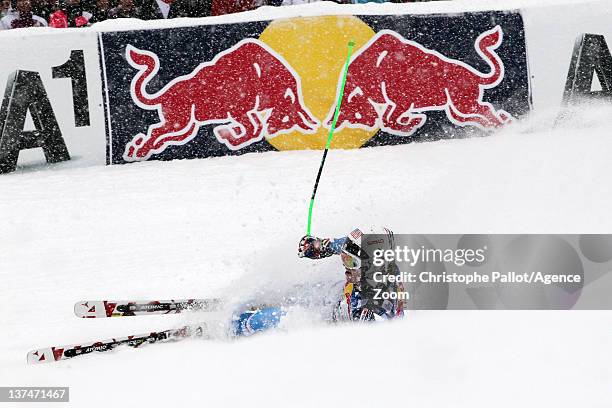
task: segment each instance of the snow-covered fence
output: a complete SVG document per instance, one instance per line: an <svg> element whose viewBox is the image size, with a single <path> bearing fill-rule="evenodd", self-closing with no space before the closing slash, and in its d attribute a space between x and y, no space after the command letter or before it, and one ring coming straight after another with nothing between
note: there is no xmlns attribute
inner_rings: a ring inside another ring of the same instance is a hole
<svg viewBox="0 0 612 408"><path fill-rule="evenodd" d="M605 46L612 34L609 23L612 12L604 1L554 1L534 7L522 0L513 0L494 10L485 1L345 6L324 3L288 8L263 8L254 12L211 18L148 22L133 20L104 22L88 29L72 30L34 29L0 33L0 45L6 54L0 66L0 78L6 78L5 96L0 114L0 172L13 171L18 156L25 167L50 162L69 160L66 165L112 164L152 159L165 160L217 156L276 150L321 148L325 142L349 38L358 44L351 62L342 112L332 147L355 148L470 135L503 126L531 112L554 118L560 113L564 91L566 104L600 86L606 95L612 84L609 50Z"/></svg>

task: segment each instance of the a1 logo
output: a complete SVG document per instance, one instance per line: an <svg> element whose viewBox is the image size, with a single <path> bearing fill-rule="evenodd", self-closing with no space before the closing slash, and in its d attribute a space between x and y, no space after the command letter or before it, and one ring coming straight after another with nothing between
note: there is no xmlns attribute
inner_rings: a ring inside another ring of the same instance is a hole
<svg viewBox="0 0 612 408"><path fill-rule="evenodd" d="M0 173L7 173L15 170L20 151L25 149L42 148L48 163L53 163L70 160L70 156L44 85L38 72L32 71L18 70L9 75L0 112ZM75 127L89 126L90 122L89 107L83 50L72 50L69 60L65 63L52 69L53 78L70 78L72 83L73 104ZM31 131L24 131L25 122L28 111L33 119L35 130Z"/></svg>

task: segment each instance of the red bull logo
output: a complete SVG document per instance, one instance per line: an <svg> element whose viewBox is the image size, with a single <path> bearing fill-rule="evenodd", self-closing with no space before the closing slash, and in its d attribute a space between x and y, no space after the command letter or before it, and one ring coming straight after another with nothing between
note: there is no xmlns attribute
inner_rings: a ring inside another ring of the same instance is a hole
<svg viewBox="0 0 612 408"><path fill-rule="evenodd" d="M503 42L503 32L500 25L479 35L475 43L476 50L492 69L487 73L482 73L464 62L446 57L415 42L407 40L394 31L384 30L379 32L353 56L350 62L345 89L337 125L338 131L345 127L372 130L380 129L390 134L400 136L411 136L426 123L428 111L444 111L451 122L459 126L475 126L482 129L497 128L512 121L512 116L504 110L496 110L492 104L483 101L484 91L498 86L504 78L504 64L495 51ZM327 128L331 127L334 111L333 107L324 122Z"/></svg>
<svg viewBox="0 0 612 408"><path fill-rule="evenodd" d="M450 58L390 30L376 32L357 17L326 16L315 19L293 19L290 24L283 21L270 24L258 39L245 39L197 66L191 73L175 78L154 94L147 93L147 87L160 68L160 61L155 53L126 45L126 61L137 71L130 83L130 99L140 108L157 112L158 122L149 125L145 135L134 127L121 154L124 161L146 160L165 151L169 146L184 145L195 138L201 126L211 125L215 139L229 149L235 151L266 139L277 150L319 148L325 144L342 81L335 75L343 70L339 61L330 52L330 30L336 27L334 49L345 45L345 35L356 37L360 46L350 61L344 93L334 139L337 147L352 148L360 147L373 137L379 129L392 136L404 137L413 135L426 124L430 112L444 112L451 123L458 126L471 126L486 130L496 129L513 121L512 115L484 100L485 91L498 87L505 77L504 63L496 51L504 41L504 32L499 25L479 35L473 45L478 55L491 68L482 72L462 61ZM307 49L292 46L290 38L302 40L314 46ZM508 76L516 72L514 65L508 65ZM471 53L471 39L463 47ZM512 32L508 33L508 41L512 41ZM337 55L345 55L342 48Z"/></svg>
<svg viewBox="0 0 612 408"><path fill-rule="evenodd" d="M216 55L212 61L202 63L190 74L176 78L154 94L149 94L146 89L147 85L156 74L160 65L157 55L151 52L137 49L129 44L126 49L127 62L138 71L132 80L130 89L132 100L142 109L158 111L159 122L149 126L147 134L138 134L126 145L123 157L126 161L145 160L173 145L184 145L196 136L201 125L215 124L213 132L217 140L232 150L237 150L262 140L265 136L272 137L297 130L304 133L315 133L321 123L310 113L303 100L299 76L283 58L262 42L254 39L245 39L228 49Z"/></svg>

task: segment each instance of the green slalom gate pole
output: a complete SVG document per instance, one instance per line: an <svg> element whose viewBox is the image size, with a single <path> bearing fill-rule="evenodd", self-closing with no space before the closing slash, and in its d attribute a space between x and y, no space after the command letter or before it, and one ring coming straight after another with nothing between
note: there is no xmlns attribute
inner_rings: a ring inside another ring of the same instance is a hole
<svg viewBox="0 0 612 408"><path fill-rule="evenodd" d="M334 133L337 120L339 116L341 104L343 97L344 91L348 70L349 63L355 42L352 39L348 44L348 54L344 68L341 85L339 97L336 104L335 112L329 134L318 172L314 186L313 192L310 201L308 216L307 231L307 235L310 235L311 230L312 214L316 193L326 158Z"/></svg>

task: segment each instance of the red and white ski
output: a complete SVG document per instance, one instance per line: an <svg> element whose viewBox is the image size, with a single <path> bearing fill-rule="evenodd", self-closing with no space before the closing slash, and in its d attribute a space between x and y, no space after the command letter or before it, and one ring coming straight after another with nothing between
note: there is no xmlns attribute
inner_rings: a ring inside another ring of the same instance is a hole
<svg viewBox="0 0 612 408"><path fill-rule="evenodd" d="M208 337L206 323L186 326L176 329L167 330L145 334L129 336L69 345L48 347L30 351L27 355L27 362L30 364L37 364L46 363L69 359L95 352L104 352L112 350L119 346L124 345L136 348L148 343L172 342L182 340L191 337Z"/></svg>
<svg viewBox="0 0 612 408"><path fill-rule="evenodd" d="M172 314L193 311L213 311L218 310L221 305L220 299L183 299L181 300L143 300L139 301L105 300L97 300L80 301L74 304L74 312L77 317L86 318L98 318L119 317L145 315Z"/></svg>

